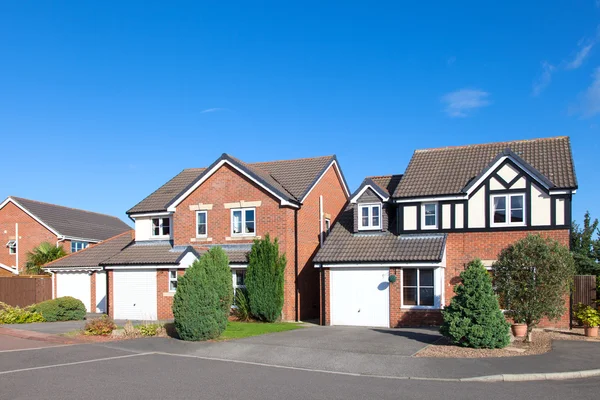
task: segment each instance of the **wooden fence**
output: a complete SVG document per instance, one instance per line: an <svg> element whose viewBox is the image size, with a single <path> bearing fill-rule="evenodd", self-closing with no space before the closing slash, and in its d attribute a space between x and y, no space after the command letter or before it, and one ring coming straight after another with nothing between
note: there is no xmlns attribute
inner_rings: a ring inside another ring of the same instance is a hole
<svg viewBox="0 0 600 400"><path fill-rule="evenodd" d="M0 301L12 306L17 306L22 307L48 300L52 298L52 278L49 276L41 276L22 276L0 277Z"/></svg>
<svg viewBox="0 0 600 400"><path fill-rule="evenodd" d="M572 316L574 311L576 311L578 304L581 303L586 305L595 306L597 297L596 288L596 275L578 275L574 277L574 284L571 299ZM572 319L572 326L576 326L580 324L574 316Z"/></svg>

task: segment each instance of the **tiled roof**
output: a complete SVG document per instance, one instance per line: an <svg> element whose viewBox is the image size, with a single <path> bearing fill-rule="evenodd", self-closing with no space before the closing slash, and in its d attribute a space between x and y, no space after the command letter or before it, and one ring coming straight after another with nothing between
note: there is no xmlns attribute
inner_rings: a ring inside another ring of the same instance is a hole
<svg viewBox="0 0 600 400"><path fill-rule="evenodd" d="M415 151L404 175L394 192L394 197L410 197L440 195L459 194L469 181L476 177L499 155L508 148L550 181L558 189L576 188L577 184L569 139L568 137L554 137L549 138L462 146L420 150Z"/></svg>
<svg viewBox="0 0 600 400"><path fill-rule="evenodd" d="M391 175L379 176L367 177L369 178L390 196L393 196L395 190L404 175L398 174L396 175Z"/></svg>
<svg viewBox="0 0 600 400"><path fill-rule="evenodd" d="M290 160L252 163L246 163L225 153L218 161L224 159L237 164L248 171L252 175L286 199L293 202L299 202L313 185L331 162L335 160L335 156L328 156ZM170 203L180 196L202 176L207 168L194 168L183 171L129 210L128 214L165 211Z"/></svg>
<svg viewBox="0 0 600 400"><path fill-rule="evenodd" d="M134 234L133 230L123 233L99 243L91 245L85 249L79 251L68 255L47 265L43 268L88 268L99 267L100 263L117 254L124 248L132 242Z"/></svg>
<svg viewBox="0 0 600 400"><path fill-rule="evenodd" d="M366 232L353 233L353 219L354 205L350 204L342 213L338 221L333 227L328 237L314 259L314 263L340 263L363 262L432 262L441 261L446 239L446 234L431 234L395 235L389 231L376 233Z"/></svg>
<svg viewBox="0 0 600 400"><path fill-rule="evenodd" d="M63 236L100 241L105 240L124 232L128 231L132 228L116 217L98 213L51 204L12 196L8 197L17 203L59 234Z"/></svg>
<svg viewBox="0 0 600 400"><path fill-rule="evenodd" d="M179 263L181 259L188 251L193 251L197 256L197 252L190 246L173 246L170 241L140 241L134 242L112 257L102 262L101 265L109 266L112 265L175 265Z"/></svg>

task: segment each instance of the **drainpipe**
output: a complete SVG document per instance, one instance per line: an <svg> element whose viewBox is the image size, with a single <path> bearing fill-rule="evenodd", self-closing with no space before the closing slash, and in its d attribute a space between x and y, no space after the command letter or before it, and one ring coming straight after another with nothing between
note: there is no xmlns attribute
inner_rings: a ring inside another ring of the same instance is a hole
<svg viewBox="0 0 600 400"><path fill-rule="evenodd" d="M295 226L294 233L294 243L295 249L294 253L295 253L294 259L295 279L295 321L299 321L299 298L298 275L299 266L298 255L298 211L296 208L294 211L294 222Z"/></svg>
<svg viewBox="0 0 600 400"><path fill-rule="evenodd" d="M323 243L323 197L324 196L320 195L319 200L319 217L320 237L320 244L322 247Z"/></svg>
<svg viewBox="0 0 600 400"><path fill-rule="evenodd" d="M16 257L16 266L15 264L16 275L19 275L19 238L18 223L15 223L15 237Z"/></svg>

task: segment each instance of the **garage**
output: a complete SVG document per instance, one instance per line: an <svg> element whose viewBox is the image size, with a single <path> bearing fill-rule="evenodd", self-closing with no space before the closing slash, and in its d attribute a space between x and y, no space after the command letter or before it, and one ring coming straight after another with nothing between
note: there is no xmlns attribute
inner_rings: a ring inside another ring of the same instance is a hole
<svg viewBox="0 0 600 400"><path fill-rule="evenodd" d="M56 273L56 278L57 288L56 297L70 296L81 300L85 306L87 311L90 312L91 308L91 280L88 272L62 272L60 273Z"/></svg>
<svg viewBox="0 0 600 400"><path fill-rule="evenodd" d="M113 270L113 277L114 309L114 318L128 320L157 320L157 271L154 269L137 269L135 270Z"/></svg>
<svg viewBox="0 0 600 400"><path fill-rule="evenodd" d="M330 268L330 317L332 325L344 325L378 327L389 327L389 268Z"/></svg>

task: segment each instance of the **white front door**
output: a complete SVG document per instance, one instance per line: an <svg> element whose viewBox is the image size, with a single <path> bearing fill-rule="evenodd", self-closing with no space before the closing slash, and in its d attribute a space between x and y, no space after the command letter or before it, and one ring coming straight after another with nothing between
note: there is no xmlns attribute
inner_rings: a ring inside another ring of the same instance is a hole
<svg viewBox="0 0 600 400"><path fill-rule="evenodd" d="M113 270L114 319L119 319L151 321L157 319L157 272L154 268L153 270Z"/></svg>
<svg viewBox="0 0 600 400"><path fill-rule="evenodd" d="M82 301L86 308L87 312L91 312L91 282L90 275L86 272L58 272L56 275L57 288L56 297L70 296L78 299Z"/></svg>
<svg viewBox="0 0 600 400"><path fill-rule="evenodd" d="M377 327L389 327L389 269L377 269L357 268L337 269L331 268L330 273L330 313L331 325L347 325Z"/></svg>

